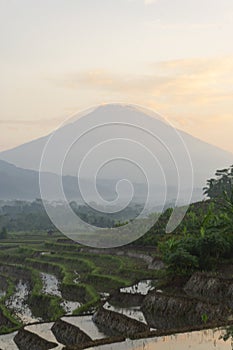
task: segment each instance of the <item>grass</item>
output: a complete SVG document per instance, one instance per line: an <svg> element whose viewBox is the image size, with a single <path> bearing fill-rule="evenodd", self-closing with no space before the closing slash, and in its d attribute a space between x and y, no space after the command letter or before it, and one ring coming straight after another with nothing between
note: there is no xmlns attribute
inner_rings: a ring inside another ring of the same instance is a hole
<svg viewBox="0 0 233 350"><path fill-rule="evenodd" d="M125 256L119 256L108 254L96 254L83 247L71 241L65 241L64 237L58 234L48 238L47 233L33 232L11 233L7 239L0 242L0 264L6 267L4 273L7 279L8 283L7 295L0 300L0 309L8 319L12 321L14 327L19 327L20 325L13 315L12 311L7 309L4 304L5 300L11 296L14 292L15 281L20 279L20 277L23 272L31 287L28 303L35 317L39 317L49 321L54 320L64 314L61 304L62 298L56 296L48 295L43 293L43 285L40 272L44 272L56 275L60 283L60 290L64 299L81 302L83 304L72 313L78 315L88 313L100 303L100 292L111 292L116 289L132 285L142 279L158 278L158 271L147 270L146 263L142 260ZM2 328L0 331L1 334L7 330ZM76 283L77 274L78 273L78 283Z"/></svg>
<svg viewBox="0 0 233 350"><path fill-rule="evenodd" d="M0 324L0 334L3 334L15 331L17 329L21 326L21 322L15 317L13 316L11 312L5 305L6 300L7 300L14 294L15 290L15 285L12 279L6 274L1 274L2 277L6 278L7 284L6 293L0 300L0 313L3 317L5 320L3 324Z"/></svg>

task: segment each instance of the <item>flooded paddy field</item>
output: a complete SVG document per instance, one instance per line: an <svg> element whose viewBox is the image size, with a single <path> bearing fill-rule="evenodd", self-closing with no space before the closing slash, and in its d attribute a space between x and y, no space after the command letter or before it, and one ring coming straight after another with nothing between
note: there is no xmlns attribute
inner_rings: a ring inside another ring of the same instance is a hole
<svg viewBox="0 0 233 350"><path fill-rule="evenodd" d="M157 328L154 324L153 313L159 311L150 309L148 315L148 302L154 298L160 300L161 305L174 303L174 319L179 319L179 315L175 316L176 303L182 301L173 299L162 290L159 283L163 271L149 268L153 255L148 259L136 257L136 254L122 254L106 253L102 255L97 251L91 251L67 240L60 242L59 237L46 239L44 242L35 240L30 244L17 239L17 246L8 245L9 249L0 250L0 316L0 350L30 349L26 339L37 342L37 349L41 350L43 341L56 345L56 349L69 349L66 338L62 339L57 337L57 330L62 329L61 333L75 338L75 332L81 332L82 336L92 342L88 347L94 349L141 350L152 350L191 349L196 350L231 349L230 339L226 342L219 338L225 330L213 329L187 332L166 336L146 336L151 332L155 332ZM22 348L17 345L22 340L19 336L21 332L25 337L25 343ZM121 338L125 331L129 329L131 333ZM135 334L141 333L140 339L133 339ZM165 324L161 316L161 326ZM98 313L98 309L104 310Z"/></svg>
<svg viewBox="0 0 233 350"><path fill-rule="evenodd" d="M107 336L92 322L92 313L102 300L107 300L113 291L128 288L133 291L138 288L138 291L144 293L151 288L148 281L157 278L157 271L147 269L147 261L133 257L110 254L101 255L84 249L71 241L60 241L59 237L46 237L45 241L41 238L27 235L27 241L22 235L22 242L18 233L16 245L12 244L15 238L4 243L4 249L0 249L0 279L3 275L0 290L0 311L4 316L0 322L0 332L1 336L0 349L14 349L15 345L10 334L14 335L16 330L25 325L29 325L24 329L35 330L40 335L45 334L49 321L53 322L60 317L70 322L90 334L92 339L100 339ZM108 308L137 319L142 319L142 313L136 308L118 308L107 304ZM146 278L149 280L144 282L139 280ZM8 341L7 347L3 344ZM84 315L78 317L74 315Z"/></svg>

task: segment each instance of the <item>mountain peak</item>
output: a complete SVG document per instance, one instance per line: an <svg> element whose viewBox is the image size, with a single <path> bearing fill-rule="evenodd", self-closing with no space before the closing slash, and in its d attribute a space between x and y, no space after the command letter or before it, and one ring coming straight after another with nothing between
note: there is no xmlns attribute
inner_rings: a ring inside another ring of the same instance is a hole
<svg viewBox="0 0 233 350"><path fill-rule="evenodd" d="M103 104L95 108L94 111L96 113L102 113L104 114L109 113L113 113L113 115L117 117L117 115L133 113L131 114L141 114L149 116L161 121L165 123L167 123L166 119L157 112L156 112L151 109L147 108L143 106L131 104L123 103L103 103Z"/></svg>
<svg viewBox="0 0 233 350"><path fill-rule="evenodd" d="M172 159L171 155L178 154L180 163L185 162L180 151L181 144L180 140L183 140L182 147L186 147L191 158L194 172L195 183L195 187L200 187L204 186L207 179L212 176L217 168L226 167L233 163L233 155L214 146L208 144L182 131L174 129L163 117L151 110L140 106L121 103L108 103L82 112L73 117L69 123L63 125L59 130L59 136L61 136L61 141L57 142L54 152L54 156L49 164L48 172L58 173L56 161L57 157L63 154L64 149L69 149L70 141L72 145L72 152L70 152L70 158L66 157L66 168L65 175L76 175L78 166L87 155L90 150L96 150L95 145L108 145L106 150L99 153L99 157L104 157L105 153L112 151L113 154L122 154L122 159L126 157L129 146L126 142L128 140L134 140L133 146L141 145L144 153L140 155L142 163L145 159L145 150L150 149L152 154L158 159L162 168L169 177L171 184L177 171L172 172L175 163ZM41 138L7 151L0 153L0 158L19 167L34 170L39 170L41 159L45 146L51 135ZM117 169L112 169L109 162L109 178L115 178L118 173L135 176L135 171L130 168L127 173L127 168L123 160ZM109 146L108 140L118 140L118 144L114 146ZM93 120L97 126L101 125L101 127L93 128ZM156 184L156 170L153 169L154 177ZM72 143L71 140L76 139L80 141ZM138 150L133 154L139 156ZM95 157L93 162L98 161ZM89 170L89 174L93 173ZM84 132L88 129L89 132Z"/></svg>

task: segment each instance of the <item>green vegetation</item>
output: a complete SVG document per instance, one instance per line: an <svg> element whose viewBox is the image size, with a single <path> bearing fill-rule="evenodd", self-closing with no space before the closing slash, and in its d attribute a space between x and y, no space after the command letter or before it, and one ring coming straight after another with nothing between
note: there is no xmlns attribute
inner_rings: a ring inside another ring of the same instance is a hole
<svg viewBox="0 0 233 350"><path fill-rule="evenodd" d="M183 279L191 275L193 271L217 269L220 264L232 262L233 244L233 166L232 168L217 171L215 179L208 180L205 192L210 198L198 203L193 203L189 208L180 226L172 233L165 233L166 225L173 209L166 209L161 215L151 214L149 219L154 218L158 219L157 223L142 237L133 243L121 249L121 255L116 255L120 250L102 251L94 251L71 241L55 231L45 217L39 200L29 204L16 203L16 206L2 207L2 215L0 215L0 275L5 294L0 300L0 315L5 321L0 329L1 333L17 328L20 323L13 311L6 308L6 302L15 292L15 286L20 279L27 281L31 290L26 301L35 316L47 320L54 320L65 313L61 305L64 299L81 303L80 307L73 311L73 314L78 315L92 311L100 302L102 292L109 293L119 288L129 286L143 279L160 279L160 286L174 276ZM48 273L56 276L59 281L60 296L45 294L40 272ZM138 257L140 254L163 260L167 269L162 271L148 270L148 263ZM98 217L94 218L94 212L75 206L84 214L88 214L89 219L99 225L105 221ZM121 213L120 217L115 217L111 224L116 227L124 226L126 222L125 216ZM208 322L208 315L203 314L202 319L203 323ZM21 231L28 221L28 230ZM140 224L144 223L146 219L141 219ZM134 253L127 256L127 252ZM20 229L15 229L18 224ZM19 210L21 205L21 214Z"/></svg>
<svg viewBox="0 0 233 350"><path fill-rule="evenodd" d="M5 296L0 299L0 313L1 317L3 317L5 321L4 324L0 324L0 334L8 333L9 332L13 331L18 328L20 324L16 318L10 312L5 305L5 301L14 293L15 289L15 287L13 281L6 275L0 275L5 277L7 281L7 285L6 292Z"/></svg>
<svg viewBox="0 0 233 350"><path fill-rule="evenodd" d="M0 229L4 228L10 231L21 232L47 231L48 236L54 235L56 229L47 214L44 207L41 199L37 199L33 202L19 201L8 201L4 203L4 201L0 201ZM126 224L127 221L136 217L141 212L142 208L140 205L134 204L116 213L110 214L99 211L85 205L79 205L74 201L69 204L73 210L83 221L100 228L107 227L119 227ZM62 209L58 205L57 210Z"/></svg>
<svg viewBox="0 0 233 350"><path fill-rule="evenodd" d="M233 178L233 165L229 168L218 170L216 171L215 176L217 177L207 180L207 184L204 188L204 194L208 195L209 198L221 198L223 193L225 193L229 198L232 194Z"/></svg>
<svg viewBox="0 0 233 350"><path fill-rule="evenodd" d="M202 321L205 325L208 321L208 315L206 314L202 314L201 319L202 317Z"/></svg>
<svg viewBox="0 0 233 350"><path fill-rule="evenodd" d="M7 238L2 240L0 244L0 273L7 279L6 295L0 299L0 312L3 311L6 318L6 322L0 330L0 333L7 332L19 327L21 323L14 314L14 311L7 309L5 303L15 292L16 285L20 280L27 281L30 291L28 298L24 301L29 305L34 317L49 321L54 320L61 316L65 313L61 305L63 299L73 301L77 301L81 303L80 307L73 311L73 315L78 315L92 311L97 306L101 299L101 292L111 292L118 288L131 285L144 278L157 278L157 272L152 270L146 270L146 264L143 260L124 256L118 256L110 254L97 254L88 249L77 244L59 235L54 235L48 238L47 233L23 233L9 232ZM59 289L62 296L57 296L46 294L43 290L43 284L41 276L41 272L49 273L56 276L59 281Z"/></svg>
<svg viewBox="0 0 233 350"><path fill-rule="evenodd" d="M158 243L158 247L164 261L167 265L168 271L171 275L189 275L195 270L213 270L222 262L232 257L233 249L233 182L232 178L233 174L233 166L229 169L221 170L216 171L217 179L212 179L207 182L210 185L205 189L205 193L209 194L214 199L195 204L190 207L182 223L172 235L166 235L164 231Z"/></svg>
<svg viewBox="0 0 233 350"><path fill-rule="evenodd" d="M0 240L8 238L7 237L7 231L6 227L3 227L0 232Z"/></svg>

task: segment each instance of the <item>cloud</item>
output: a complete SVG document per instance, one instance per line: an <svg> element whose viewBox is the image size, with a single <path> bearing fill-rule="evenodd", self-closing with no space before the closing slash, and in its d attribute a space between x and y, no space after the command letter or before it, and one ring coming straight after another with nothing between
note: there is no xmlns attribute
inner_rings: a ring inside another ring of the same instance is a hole
<svg viewBox="0 0 233 350"><path fill-rule="evenodd" d="M95 69L90 71L71 74L60 80L55 83L74 89L89 89L100 92L116 93L120 95L137 96L156 99L160 104L166 101L175 105L183 104L187 106L196 104L196 107L219 103L228 103L232 100L233 62L233 56L213 58L199 58L174 60L159 62L150 65L148 74L140 75L133 75L117 74L101 69Z"/></svg>
<svg viewBox="0 0 233 350"><path fill-rule="evenodd" d="M56 81L56 84L73 90L79 92L87 92L100 101L109 102L116 101L139 104L150 107L165 116L178 127L184 130L215 144L213 131L208 131L211 125L217 129L222 128L224 123L233 127L233 56L225 56L225 57L205 58L196 58L172 60L152 63L148 66L148 74L117 74L113 72L101 69L94 69L89 71L70 74ZM212 132L213 140L207 138Z"/></svg>
<svg viewBox="0 0 233 350"><path fill-rule="evenodd" d="M77 88L77 82L79 86L81 84L83 85L81 86L98 87L102 87L104 88L109 86L110 87L113 83L113 79L112 74L102 69L97 69L89 71L88 71L72 75L67 76L67 77L64 81L64 82L68 87L73 88Z"/></svg>
<svg viewBox="0 0 233 350"><path fill-rule="evenodd" d="M0 124L5 125L31 125L40 124L40 122L39 121L29 120L0 120Z"/></svg>
<svg viewBox="0 0 233 350"><path fill-rule="evenodd" d="M51 118L49 119L36 119L32 120L14 119L0 119L0 125L5 125L10 127L11 125L15 126L14 125L33 126L42 127L46 124L48 126L53 126L57 124L62 122L63 118Z"/></svg>
<svg viewBox="0 0 233 350"><path fill-rule="evenodd" d="M204 140L233 151L233 146L231 132L233 128L233 56L229 56L210 58L194 58L170 60L150 63L139 72L131 73L119 72L103 69L99 67L84 71L70 72L59 77L57 74L49 78L49 83L52 83L51 90L56 92L61 99L66 95L69 99L65 107L63 115L58 119L46 119L43 113L33 113L34 118L36 114L42 118L36 118L16 120L7 117L2 113L5 119L0 120L1 129L3 135L2 144L9 145L15 145L25 141L25 132L28 140L41 134L46 134L59 125L64 116L83 108L105 102L122 102L146 106L157 111L170 120L175 126ZM57 96L54 102L59 101ZM17 125L17 129L11 129Z"/></svg>
<svg viewBox="0 0 233 350"><path fill-rule="evenodd" d="M218 22L207 22L203 23L199 22L190 22L186 21L176 22L168 22L159 19L155 20L148 20L143 23L150 29L154 29L174 31L180 31L185 30L192 31L211 30L222 27L224 23Z"/></svg>

